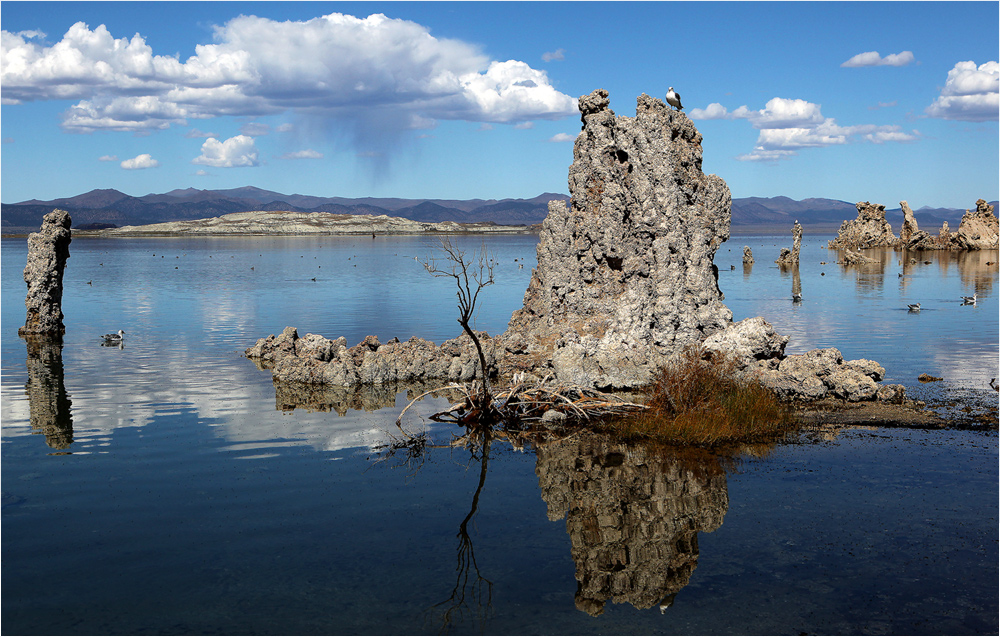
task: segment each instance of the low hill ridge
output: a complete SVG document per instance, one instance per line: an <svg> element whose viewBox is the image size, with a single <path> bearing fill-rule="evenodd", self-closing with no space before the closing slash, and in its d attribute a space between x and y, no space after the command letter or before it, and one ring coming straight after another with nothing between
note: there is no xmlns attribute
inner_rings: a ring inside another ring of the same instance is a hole
<svg viewBox="0 0 1000 637"><path fill-rule="evenodd" d="M0 205L0 229L6 233L35 231L40 225L42 216L57 207L69 211L76 227L92 224L139 225L209 218L231 213L255 211L323 212L354 215L387 215L427 223L450 221L461 223L491 222L503 225L528 225L540 223L547 213L547 202L554 199L569 200L568 194L544 193L528 199L433 199L324 197L298 194L284 194L251 186L238 188L213 190L187 188L135 197L113 189L97 189L72 197L43 201L35 199L17 203ZM799 200L780 196L735 198L732 202L732 224L735 231L788 229L797 220L807 228L835 231L841 222L856 217L855 203L832 199L810 198ZM965 208L932 208L924 206L915 212L921 228L937 231L944 221L957 226ZM902 210L887 210L887 219L896 226L902 223Z"/></svg>

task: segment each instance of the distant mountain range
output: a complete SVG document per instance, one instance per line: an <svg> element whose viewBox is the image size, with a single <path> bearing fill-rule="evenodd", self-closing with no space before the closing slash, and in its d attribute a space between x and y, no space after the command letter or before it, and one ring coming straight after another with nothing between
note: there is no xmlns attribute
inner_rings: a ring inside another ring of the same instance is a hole
<svg viewBox="0 0 1000 637"><path fill-rule="evenodd" d="M540 223L547 213L547 202L554 199L570 200L566 194L545 193L530 199L470 200L322 197L294 194L288 195L249 186L235 189L217 190L181 189L163 193L134 197L113 189L94 190L77 196L48 201L30 200L18 203L0 205L0 230L4 233L20 233L38 230L43 215L57 207L70 212L75 228L135 225L216 217L229 213L262 210L267 211L322 212L356 215L388 215L426 222L454 221L462 223L491 222L502 225L528 225ZM785 197L734 199L732 205L734 231L789 229L796 219L805 227L836 230L842 221L855 218L857 214L854 203L828 199L806 199L798 201ZM953 227L957 226L966 209L938 208L922 208L914 212L921 229L936 231L945 220ZM901 209L887 210L887 218L895 229L902 225Z"/></svg>

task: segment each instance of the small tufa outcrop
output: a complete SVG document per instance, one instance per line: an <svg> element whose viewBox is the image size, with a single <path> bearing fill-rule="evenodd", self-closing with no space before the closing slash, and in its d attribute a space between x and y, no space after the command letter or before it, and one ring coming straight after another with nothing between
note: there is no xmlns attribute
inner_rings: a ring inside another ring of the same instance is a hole
<svg viewBox="0 0 1000 637"><path fill-rule="evenodd" d="M745 246L743 250L743 265L751 265L755 262L753 256L751 248L749 246Z"/></svg>
<svg viewBox="0 0 1000 637"><path fill-rule="evenodd" d="M793 240L793 247L790 251L786 248L782 248L780 255L776 262L778 265L791 265L799 263L799 256L803 231L802 227L796 219L792 230Z"/></svg>
<svg viewBox="0 0 1000 637"><path fill-rule="evenodd" d="M59 336L65 333L61 303L63 288L63 274L69 254L69 246L71 242L71 217L67 211L56 209L44 216L40 231L29 235L27 263L23 274L24 280L28 287L25 303L27 310L25 325L18 330L19 335L33 334Z"/></svg>
<svg viewBox="0 0 1000 637"><path fill-rule="evenodd" d="M844 221L839 229L838 236L828 244L828 248L845 249L862 249L880 247L892 247L897 245L898 241L885 217L885 206L881 204L872 204L868 202L857 202L858 217L854 220Z"/></svg>
<svg viewBox="0 0 1000 637"><path fill-rule="evenodd" d="M722 178L702 173L702 137L688 117L645 93L638 98L635 118L619 117L609 108L608 91L598 90L579 99L583 128L574 145L574 160L569 170L570 206L560 201L550 202L537 247L538 264L524 298L524 307L513 314L506 333L501 337L505 345L504 372L549 368L561 382L600 387L635 387L649 380L657 367L676 351L730 324L732 314L723 304L712 259L719 245L729 237L731 194Z"/></svg>
<svg viewBox="0 0 1000 637"><path fill-rule="evenodd" d="M395 338L382 345L375 336L368 336L359 344L349 348L344 337L332 340L311 333L299 338L295 327L286 327L280 335L262 338L244 352L247 358L255 360L262 369L271 369L275 381L310 384L325 384L345 386L370 385L438 379L449 381L466 382L479 377L479 358L470 338L466 335L446 341L440 346L415 336L404 343ZM488 364L495 371L496 361L494 340L486 332L478 332Z"/></svg>
<svg viewBox="0 0 1000 637"><path fill-rule="evenodd" d="M869 257L859 252L855 252L849 249L844 249L843 252L842 259L838 263L845 265L863 265L880 263L879 260Z"/></svg>
<svg viewBox="0 0 1000 637"><path fill-rule="evenodd" d="M759 316L743 320L708 338L703 345L706 356L735 356L739 370L756 378L783 400L800 401L813 401L828 398L836 398L850 402L875 401L897 404L905 401L905 388L900 385L879 385L886 371L878 363L865 359L845 361L837 348L816 349L800 355L784 355L784 349L789 337L777 334L769 323Z"/></svg>

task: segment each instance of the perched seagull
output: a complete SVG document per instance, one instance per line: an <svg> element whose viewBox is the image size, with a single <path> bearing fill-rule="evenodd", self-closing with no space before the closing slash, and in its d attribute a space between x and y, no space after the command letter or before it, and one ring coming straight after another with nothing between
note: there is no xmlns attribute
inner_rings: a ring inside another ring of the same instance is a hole
<svg viewBox="0 0 1000 637"><path fill-rule="evenodd" d="M962 296L963 304L971 304L973 305L977 304L977 297L978 293L974 293L974 295L970 297L968 296Z"/></svg>
<svg viewBox="0 0 1000 637"><path fill-rule="evenodd" d="M115 333L106 334L101 337L105 343L118 343L122 342L125 334L123 330L120 329Z"/></svg>
<svg viewBox="0 0 1000 637"><path fill-rule="evenodd" d="M910 312L919 312L921 308L920 302L915 304L910 304L909 303L908 308Z"/></svg>
<svg viewBox="0 0 1000 637"><path fill-rule="evenodd" d="M681 98L679 94L675 93L672 86L670 86L666 95L666 99L667 103L679 110L683 110L683 107L681 103Z"/></svg>

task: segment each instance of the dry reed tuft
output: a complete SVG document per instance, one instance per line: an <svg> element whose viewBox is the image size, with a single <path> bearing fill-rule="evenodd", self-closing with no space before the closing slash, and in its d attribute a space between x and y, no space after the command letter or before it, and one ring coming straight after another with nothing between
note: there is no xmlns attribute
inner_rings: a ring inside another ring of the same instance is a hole
<svg viewBox="0 0 1000 637"><path fill-rule="evenodd" d="M651 384L642 390L643 401L650 408L645 411L605 422L602 428L624 439L654 440L671 444L710 447L774 440L792 428L794 423L791 413L771 392L755 380L739 373L734 357L716 356L706 361L700 348L693 347L686 350L670 364L660 369Z"/></svg>

